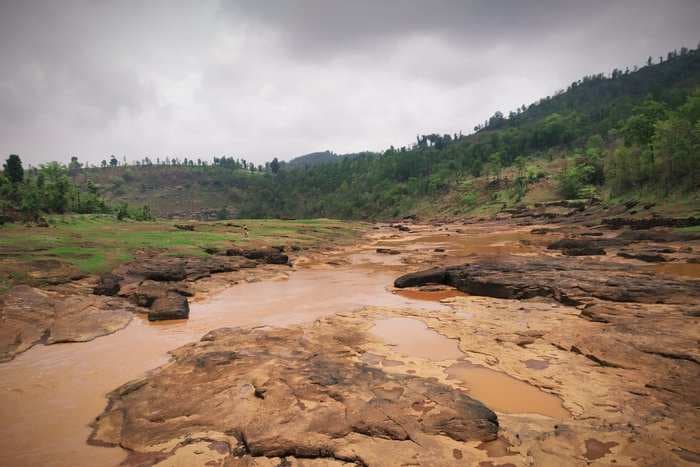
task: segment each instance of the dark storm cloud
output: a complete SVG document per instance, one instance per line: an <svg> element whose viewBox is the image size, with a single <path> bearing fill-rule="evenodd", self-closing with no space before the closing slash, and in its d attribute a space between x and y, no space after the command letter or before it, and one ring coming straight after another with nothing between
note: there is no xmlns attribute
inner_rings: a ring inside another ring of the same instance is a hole
<svg viewBox="0 0 700 467"><path fill-rule="evenodd" d="M490 46L541 37L551 31L584 24L592 18L604 15L614 2L606 1L589 2L533 1L397 0L374 1L370 0L344 1L307 0L297 1L263 1L245 0L225 3L221 7L235 18L245 18L258 21L262 25L270 26L284 35L285 42L301 56L320 53L328 59L343 51L360 50L387 42L399 42L408 37L428 35L462 43L472 47Z"/></svg>
<svg viewBox="0 0 700 467"><path fill-rule="evenodd" d="M670 2L634 1L366 1L249 1L207 0L200 2L171 0L100 2L86 0L38 1L4 0L0 4L0 155L16 152L33 164L54 159L67 160L70 154L95 162L112 153L133 159L147 155L200 157L234 153L259 162L321 149L353 151L408 144L418 132L453 132L468 129L497 110L506 111L556 91L580 76L642 62L677 47L697 45L700 2L679 0Z"/></svg>

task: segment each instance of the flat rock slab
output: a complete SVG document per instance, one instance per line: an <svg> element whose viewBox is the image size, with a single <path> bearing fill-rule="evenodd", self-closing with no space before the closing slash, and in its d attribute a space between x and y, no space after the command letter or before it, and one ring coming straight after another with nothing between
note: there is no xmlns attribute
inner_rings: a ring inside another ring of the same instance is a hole
<svg viewBox="0 0 700 467"><path fill-rule="evenodd" d="M463 392L430 378L388 373L361 362L361 347L370 337L357 326L330 317L309 328L224 328L210 332L199 342L184 346L172 352L173 361L140 380L132 381L110 393L108 407L96 420L90 441L95 444L120 445L131 451L134 462L187 459L187 445L202 442L213 443L228 465L256 465L272 458L301 458L324 465L340 465L344 462L362 465L458 465L453 455L455 444L470 440L494 440L498 430L497 417L492 411Z"/></svg>
<svg viewBox="0 0 700 467"><path fill-rule="evenodd" d="M63 295L49 292L24 285L14 287L3 296L0 306L0 362L11 360L15 355L28 349L43 339L48 344L64 342L81 342L112 333L128 325L132 318L133 306L122 298L93 295Z"/></svg>
<svg viewBox="0 0 700 467"><path fill-rule="evenodd" d="M466 293L497 298L524 299L536 297L549 297L568 305L576 305L587 302L592 298L617 302L693 304L700 295L700 281L662 278L649 273L639 271L629 265L583 261L571 258L546 257L528 258L514 256L497 259L485 259L462 265L431 269L403 275L395 280L395 287L401 288L433 283L450 285Z"/></svg>

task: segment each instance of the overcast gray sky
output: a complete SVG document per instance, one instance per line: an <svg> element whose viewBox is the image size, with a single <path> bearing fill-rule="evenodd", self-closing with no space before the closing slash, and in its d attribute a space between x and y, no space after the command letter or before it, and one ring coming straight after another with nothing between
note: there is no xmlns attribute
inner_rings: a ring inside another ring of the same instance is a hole
<svg viewBox="0 0 700 467"><path fill-rule="evenodd" d="M223 154L241 156L257 162L328 149L342 153L410 144L418 133L466 133L498 109L505 112L554 92L581 76L645 62L648 55L656 57L681 46L695 47L700 39L700 0L512 1L425 0L177 1L0 0L0 156L18 152L25 162L67 161L71 154L96 163L112 153L131 160L145 156L209 157Z"/></svg>

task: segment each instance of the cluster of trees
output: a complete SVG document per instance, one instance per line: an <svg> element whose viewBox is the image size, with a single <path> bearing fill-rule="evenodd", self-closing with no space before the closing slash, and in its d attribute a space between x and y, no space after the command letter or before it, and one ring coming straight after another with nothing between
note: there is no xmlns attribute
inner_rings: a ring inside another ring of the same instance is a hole
<svg viewBox="0 0 700 467"><path fill-rule="evenodd" d="M69 166L72 175L82 169L113 168L122 167L155 168L161 169L165 167L191 167L204 168L208 167L250 171L251 172L260 172L269 171L276 173L279 169L281 164L276 157L270 162L258 165L243 158L235 158L231 156L213 157L211 162L205 159L199 158L195 159L185 157L181 159L177 157L152 158L148 156L142 158L131 162L130 163L124 155L121 162L114 154L108 158L102 160L99 166L90 166L89 163L84 165L78 161L77 155L72 157Z"/></svg>
<svg viewBox="0 0 700 467"><path fill-rule="evenodd" d="M687 98L686 102L675 110L661 102L653 100L646 100L636 108L636 112L626 120L620 131L624 139L624 145L616 148L609 153L606 163L606 174L614 193L623 193L641 186L651 186L662 189L664 194L674 190L690 190L700 188L700 88Z"/></svg>
<svg viewBox="0 0 700 467"><path fill-rule="evenodd" d="M152 218L148 207L133 209L126 205L121 205L115 208L111 207L100 194L97 185L88 179L81 185L75 182L71 176L80 168L77 158L73 157L70 164L66 166L57 162L53 162L30 168L25 170L20 157L14 154L9 156L3 165L3 171L0 175L0 219L5 220L38 220L42 213L115 213L119 219L129 218L148 220Z"/></svg>
<svg viewBox="0 0 700 467"><path fill-rule="evenodd" d="M104 200L99 194L95 184L87 183L85 189L81 189L70 180L68 167L55 162L44 164L38 168L24 169L20 157L16 155L10 155L3 166L3 174L0 178L0 206L3 212L21 212L36 217L40 212L53 213L78 212L78 213L107 212L108 207Z"/></svg>

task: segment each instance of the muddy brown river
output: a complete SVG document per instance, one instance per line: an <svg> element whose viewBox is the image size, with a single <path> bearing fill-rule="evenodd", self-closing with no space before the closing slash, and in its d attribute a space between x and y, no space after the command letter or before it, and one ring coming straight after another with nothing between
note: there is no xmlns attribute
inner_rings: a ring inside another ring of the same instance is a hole
<svg viewBox="0 0 700 467"><path fill-rule="evenodd" d="M305 269L292 273L288 280L254 282L236 285L202 302L193 302L189 320L154 324L138 316L125 329L90 342L36 346L10 362L0 365L0 421L0 466L50 465L55 466L79 466L116 465L127 456L120 448L104 448L85 444L90 432L88 425L105 407L105 393L166 362L168 350L198 339L210 330L225 326L258 325L282 326L311 321L321 316L344 311L350 311L369 305L439 309L440 304L416 300L393 294L387 289L396 274L357 267L326 270Z"/></svg>

